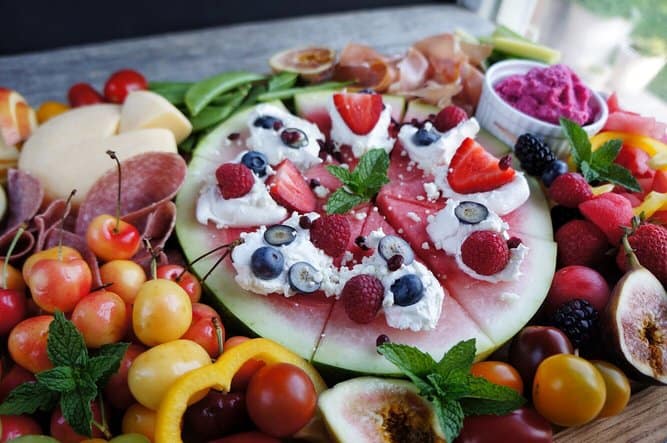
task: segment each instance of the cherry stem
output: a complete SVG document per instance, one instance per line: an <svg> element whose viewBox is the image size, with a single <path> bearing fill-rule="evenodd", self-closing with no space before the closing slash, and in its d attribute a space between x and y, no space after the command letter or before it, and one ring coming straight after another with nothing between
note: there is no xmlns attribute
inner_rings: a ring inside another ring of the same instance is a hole
<svg viewBox="0 0 667 443"><path fill-rule="evenodd" d="M203 283L224 259L229 255L230 251L230 248L223 253L213 265L206 273L201 279L202 284Z"/></svg>
<svg viewBox="0 0 667 443"><path fill-rule="evenodd" d="M71 207L71 201L77 191L73 189L67 199L66 202L65 210L60 222L60 229L58 242L58 246L57 257L58 261L62 261L62 247L64 232L64 228L65 220L69 214Z"/></svg>
<svg viewBox="0 0 667 443"><path fill-rule="evenodd" d="M8 289L7 285L8 275L8 271L9 261L14 250L20 238L27 227L26 223L22 223L19 227L10 244L3 264L2 271L2 289Z"/></svg>
<svg viewBox="0 0 667 443"><path fill-rule="evenodd" d="M91 289L90 291L91 293L94 292L106 289L106 288L110 287L115 283L113 282L106 282L108 283L104 283L97 287Z"/></svg>
<svg viewBox="0 0 667 443"><path fill-rule="evenodd" d="M209 251L197 257L190 262L188 266L191 266L207 257L216 252L223 249L228 249L222 257L222 258L218 260L214 266L205 276L201 281L203 282L204 280L210 273L220 262L223 259L237 246L243 243L244 241L241 237L229 243L216 247ZM176 281L178 282L184 275L188 269L186 268L177 276Z"/></svg>
<svg viewBox="0 0 667 443"><path fill-rule="evenodd" d="M157 279L157 259L160 251L155 251L152 246L148 238L144 237L142 240L146 249L151 256L150 268L151 272L151 277L153 280Z"/></svg>
<svg viewBox="0 0 667 443"><path fill-rule="evenodd" d="M220 356L223 352L223 344L222 329L220 323L217 318L218 317L214 317L213 316L211 320L215 329L218 348L218 356Z"/></svg>
<svg viewBox="0 0 667 443"><path fill-rule="evenodd" d="M115 160L117 168L118 176L118 186L116 210L116 222L114 230L114 234L118 234L120 226L121 208L121 196L122 170L120 162L114 150L107 150L106 153L111 159Z"/></svg>
<svg viewBox="0 0 667 443"><path fill-rule="evenodd" d="M110 439L112 436L107 422L103 399L101 393L99 393L98 396L99 397L100 413L102 419L102 423L97 422L93 417L92 424L94 425L104 434L105 438Z"/></svg>

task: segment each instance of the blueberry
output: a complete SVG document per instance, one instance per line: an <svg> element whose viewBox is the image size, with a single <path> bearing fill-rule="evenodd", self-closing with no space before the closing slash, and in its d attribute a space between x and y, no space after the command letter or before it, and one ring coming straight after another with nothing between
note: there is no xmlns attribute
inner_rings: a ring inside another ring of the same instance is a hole
<svg viewBox="0 0 667 443"><path fill-rule="evenodd" d="M282 121L278 118L267 115L264 115L257 117L253 123L253 126L258 127L265 129L274 129L276 122L282 127Z"/></svg>
<svg viewBox="0 0 667 443"><path fill-rule="evenodd" d="M394 304L400 306L409 306L415 304L421 300L424 294L423 284L417 275L413 274L406 274L398 279L391 285L391 289L394 299Z"/></svg>
<svg viewBox="0 0 667 443"><path fill-rule="evenodd" d="M243 155L240 162L250 169L259 177L264 177L266 174L266 168L268 164L268 160L266 156L262 153L257 151L249 151Z"/></svg>
<svg viewBox="0 0 667 443"><path fill-rule="evenodd" d="M403 258L403 264L408 265L412 263L414 259L414 254L410 246L406 241L399 237L391 235L387 235L380 240L378 247L379 254L387 261L396 255L401 255Z"/></svg>
<svg viewBox="0 0 667 443"><path fill-rule="evenodd" d="M434 131L423 127L417 130L412 137L413 143L418 146L426 146L430 145L440 139L441 136Z"/></svg>
<svg viewBox="0 0 667 443"><path fill-rule="evenodd" d="M268 246L264 246L259 248L252 253L250 265L253 274L260 279L264 280L268 280L276 278L281 274L284 264L284 258L281 252L276 248Z"/></svg>
<svg viewBox="0 0 667 443"><path fill-rule="evenodd" d="M322 280L321 273L317 271L318 270L308 263L304 262L297 262L291 266L288 272L288 277L290 285L292 289L301 293L311 293L316 291L320 288Z"/></svg>
<svg viewBox="0 0 667 443"><path fill-rule="evenodd" d="M295 229L289 226L285 225L274 225L267 228L264 234L264 240L270 245L274 246L278 246L287 245L291 243L295 240L297 234Z"/></svg>
<svg viewBox="0 0 667 443"><path fill-rule="evenodd" d="M306 134L301 130L297 128L285 128L280 134L281 141L287 146L294 149L299 149L308 145L308 138Z"/></svg>
<svg viewBox="0 0 667 443"><path fill-rule="evenodd" d="M478 224L487 218L489 213L488 209L483 205L479 203L471 201L463 201L455 209L455 214L461 223L466 224Z"/></svg>
<svg viewBox="0 0 667 443"><path fill-rule="evenodd" d="M557 177L567 172L568 172L568 165L564 162L560 160L555 160L549 165L543 173L541 177L543 182L546 187L549 187Z"/></svg>

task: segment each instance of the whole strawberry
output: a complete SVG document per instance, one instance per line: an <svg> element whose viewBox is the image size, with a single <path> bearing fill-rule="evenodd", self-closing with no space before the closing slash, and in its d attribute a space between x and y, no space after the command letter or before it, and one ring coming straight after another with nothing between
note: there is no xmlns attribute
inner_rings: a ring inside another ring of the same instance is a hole
<svg viewBox="0 0 667 443"><path fill-rule="evenodd" d="M568 172L557 177L548 189L549 197L557 203L565 207L572 208L577 208L579 204L593 197L591 188L586 180L580 173Z"/></svg>
<svg viewBox="0 0 667 443"><path fill-rule="evenodd" d="M351 230L349 220L344 216L337 213L332 215L324 215L312 222L310 233L311 240L314 245L322 250L329 256L334 258L339 256L345 252L348 243L351 235Z"/></svg>
<svg viewBox="0 0 667 443"><path fill-rule="evenodd" d="M469 267L479 274L484 275L491 275L501 271L506 267L510 257L509 248L506 241L498 232L479 230L472 233L465 239L461 246L461 257L463 262Z"/></svg>
<svg viewBox="0 0 667 443"><path fill-rule="evenodd" d="M634 233L628 236L628 240L640 263L660 280L663 285L667 285L667 228L654 224L646 223L638 226ZM617 263L620 269L627 270L627 260L624 250L619 250L617 257Z"/></svg>
<svg viewBox="0 0 667 443"><path fill-rule="evenodd" d="M468 119L467 113L460 107L453 105L449 105L441 110L436 116L434 121L434 125L438 131L445 132L455 127L462 122Z"/></svg>
<svg viewBox="0 0 667 443"><path fill-rule="evenodd" d="M254 183L255 179L251 169L240 163L225 163L218 167L215 173L218 185L223 198L228 199L241 197L249 193Z"/></svg>
<svg viewBox="0 0 667 443"><path fill-rule="evenodd" d="M559 266L579 265L588 266L594 266L603 260L607 251L610 247L606 236L597 226L587 220L571 220L562 226L556 231L555 238L558 248L558 260Z"/></svg>
<svg viewBox="0 0 667 443"><path fill-rule="evenodd" d="M344 308L349 318L358 323L364 324L369 323L374 320L382 305L384 294L384 287L381 281L375 276L368 274L362 274L353 277L347 281L342 291L341 296L344 304Z"/></svg>

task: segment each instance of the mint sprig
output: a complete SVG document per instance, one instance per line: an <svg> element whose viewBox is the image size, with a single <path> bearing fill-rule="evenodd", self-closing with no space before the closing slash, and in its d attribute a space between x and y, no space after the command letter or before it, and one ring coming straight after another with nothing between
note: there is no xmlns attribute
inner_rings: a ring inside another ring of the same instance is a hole
<svg viewBox="0 0 667 443"><path fill-rule="evenodd" d="M49 327L47 342L47 355L55 367L36 374L36 381L23 383L14 389L0 406L0 415L32 414L38 410L50 411L59 403L64 417L77 433L91 437L93 424L108 434L104 418L102 424L94 422L90 403L97 397L111 375L117 372L129 343L118 343L102 346L94 357L90 357L81 334L72 323L60 312L56 312L54 318Z"/></svg>
<svg viewBox="0 0 667 443"><path fill-rule="evenodd" d="M327 170L341 181L343 186L332 193L326 204L326 211L330 214L341 214L347 212L357 205L374 197L383 185L389 182L387 175L389 164L389 155L382 149L373 149L366 152L360 159L353 172L342 166L332 165L327 166Z"/></svg>
<svg viewBox="0 0 667 443"><path fill-rule="evenodd" d="M492 383L483 378L474 376L470 373L476 352L475 339L460 342L453 347L437 362L429 355L414 347L400 344L387 343L378 347L379 352L402 371L420 390L420 395L431 402L447 441L454 441L461 431L464 417L470 415L505 415L525 404L525 399L512 389Z"/></svg>
<svg viewBox="0 0 667 443"><path fill-rule="evenodd" d="M622 147L622 141L617 139L609 140L593 152L588 136L580 125L561 116L560 124L571 147L572 157L585 179L590 183L597 180L606 181L624 187L629 190L635 192L641 191L640 185L628 169L614 162Z"/></svg>

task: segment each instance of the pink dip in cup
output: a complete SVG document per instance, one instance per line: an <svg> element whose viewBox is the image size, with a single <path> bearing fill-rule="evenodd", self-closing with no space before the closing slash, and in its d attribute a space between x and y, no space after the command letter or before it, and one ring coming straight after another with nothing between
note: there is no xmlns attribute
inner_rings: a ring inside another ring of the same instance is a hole
<svg viewBox="0 0 667 443"><path fill-rule="evenodd" d="M522 75L518 74L507 77L495 84L494 88L501 98L513 107L526 114L546 122L558 125L561 116L583 125L592 121L595 113L590 104L591 92L581 81L577 75L565 65L558 64L545 68L534 68Z"/></svg>

